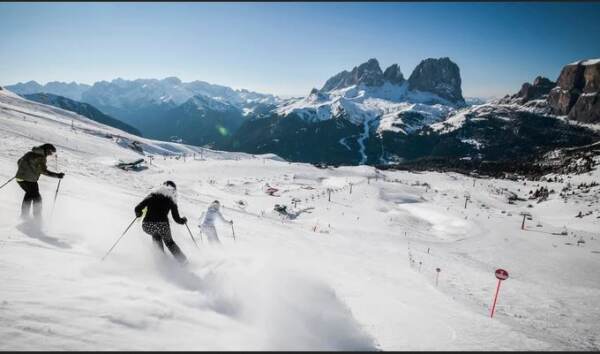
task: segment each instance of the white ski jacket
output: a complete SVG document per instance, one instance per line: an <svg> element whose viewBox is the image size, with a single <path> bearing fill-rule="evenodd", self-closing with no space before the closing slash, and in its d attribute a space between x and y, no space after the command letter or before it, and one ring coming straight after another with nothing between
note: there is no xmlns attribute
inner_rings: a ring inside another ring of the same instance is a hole
<svg viewBox="0 0 600 354"><path fill-rule="evenodd" d="M231 221L225 219L221 213L220 213L219 209L213 206L211 206L204 212L203 212L199 220L199 226L213 226L214 228L215 221L217 218L226 223L231 223Z"/></svg>

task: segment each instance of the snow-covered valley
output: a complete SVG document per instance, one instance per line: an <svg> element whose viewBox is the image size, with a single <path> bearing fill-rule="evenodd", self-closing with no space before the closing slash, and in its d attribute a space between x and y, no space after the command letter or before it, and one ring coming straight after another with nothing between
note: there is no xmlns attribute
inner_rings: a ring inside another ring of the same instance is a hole
<svg viewBox="0 0 600 354"><path fill-rule="evenodd" d="M25 100L4 90L0 94L0 184L14 176L17 159L32 147L47 142L57 146L58 158L48 160L49 169L66 173L55 201L56 180L43 176L39 181L44 205L42 229L32 228L18 217L23 192L14 181L0 190L0 350L491 350L600 350L600 239L600 185L562 199L557 193L569 182L572 186L598 181L600 172L562 177L564 183L478 179L452 173L420 173L380 171L364 166L319 169L309 164L289 163L275 156L213 151L191 146L139 138L63 110ZM137 221L104 262L102 258L135 216L133 207L165 179L177 182L180 210L199 244L197 249L184 226L172 223L173 237L191 262L184 269L169 254L159 255ZM208 245L196 226L201 213L215 198L221 201L225 217L234 220L235 240L228 224L217 225L221 246ZM135 160L142 155L128 147L133 140L139 141L147 161L144 171L124 171L113 166L120 160ZM547 201L528 200L507 204L507 191L524 198L541 186L556 190ZM497 280L493 271L506 268L511 277L502 284L494 318L489 315ZM273 209L275 204L285 204L293 217L284 217ZM522 212L533 214L521 231ZM279 189L273 196L265 193L267 187ZM471 197L465 208L465 194Z"/></svg>

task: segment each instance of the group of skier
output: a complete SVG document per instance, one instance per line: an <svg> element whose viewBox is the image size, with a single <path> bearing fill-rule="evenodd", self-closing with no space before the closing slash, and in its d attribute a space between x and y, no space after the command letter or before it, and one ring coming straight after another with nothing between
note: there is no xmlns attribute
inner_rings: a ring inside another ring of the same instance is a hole
<svg viewBox="0 0 600 354"><path fill-rule="evenodd" d="M175 222L182 224L187 224L187 218L179 215L177 203L177 189L176 184L172 181L166 181L159 187L152 192L135 207L135 211L136 217L143 217L142 228L145 232L152 237L156 246L162 251L164 251L163 243L169 250L177 260L183 263L187 262L186 258L172 238L168 216L169 211ZM214 200L200 218L200 222L199 226L202 232L206 235L209 242L216 243L220 242L217 235L214 223L217 217L226 223L233 224L232 220L226 220L220 212L220 201Z"/></svg>
<svg viewBox="0 0 600 354"><path fill-rule="evenodd" d="M187 218L180 216L177 203L177 187L173 181L166 181L147 196L134 208L136 218L143 217L142 224L143 231L151 236L157 248L164 252L164 244L180 263L187 263L187 259L172 238L168 216L169 211L174 221L180 224L187 224ZM47 170L47 158L56 153L56 148L51 144L44 144L33 148L18 160L18 169L15 178L20 187L25 191L21 209L21 218L30 219L32 208L34 220L40 221L42 209L42 199L39 191L38 180L42 174L52 177L62 179L66 174ZM226 220L220 212L220 202L216 200L211 203L206 211L202 213L198 227L211 243L220 243L216 232L215 223L217 219L229 224L233 224L233 220Z"/></svg>

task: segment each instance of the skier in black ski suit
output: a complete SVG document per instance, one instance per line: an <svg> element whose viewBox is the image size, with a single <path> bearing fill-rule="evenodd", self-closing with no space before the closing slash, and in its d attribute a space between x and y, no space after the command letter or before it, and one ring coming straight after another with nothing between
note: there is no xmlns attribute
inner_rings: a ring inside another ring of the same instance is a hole
<svg viewBox="0 0 600 354"><path fill-rule="evenodd" d="M143 231L152 236L154 243L160 250L164 252L163 242L167 246L170 251L177 260L183 264L187 263L187 259L172 238L168 217L169 210L175 222L182 224L187 224L187 218L179 215L177 203L177 194L175 182L170 181L165 181L163 185L151 193L141 202L135 208L135 213L137 217L142 217L144 208L147 208L142 224Z"/></svg>
<svg viewBox="0 0 600 354"><path fill-rule="evenodd" d="M56 152L56 148L51 144L44 144L32 148L32 150L23 155L18 161L18 169L15 178L20 187L26 192L21 207L21 217L25 219L29 217L31 208L33 205L33 214L36 219L40 220L42 209L42 199L39 190L38 181L41 174L60 179L64 178L64 173L58 173L47 170L47 158Z"/></svg>

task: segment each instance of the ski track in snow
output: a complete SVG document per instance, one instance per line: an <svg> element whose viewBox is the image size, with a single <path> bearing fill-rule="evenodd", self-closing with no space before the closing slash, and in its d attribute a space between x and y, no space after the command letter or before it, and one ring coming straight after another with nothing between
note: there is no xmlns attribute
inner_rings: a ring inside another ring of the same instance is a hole
<svg viewBox="0 0 600 354"><path fill-rule="evenodd" d="M39 183L44 205L44 223L40 229L21 221L18 215L23 191L13 182L0 191L0 350L550 350L598 350L600 346L599 298L600 234L599 186L564 203L555 193L545 202L527 201L509 205L499 189L506 188L524 197L539 184L559 191L565 184L487 179L476 179L452 173L381 172L376 179L370 166L319 169L307 164L285 162L274 156L221 152L136 137L0 91L0 184L15 174L16 160L33 146L47 141L58 146L58 160L49 159L49 168L67 172L53 210L56 180L42 176ZM191 261L187 268L179 267L170 255L159 255L137 221L105 261L99 261L134 217L133 207L153 188L169 178L178 183L179 207L200 245L197 249L183 226L170 222L174 239ZM224 217L235 219L236 242L228 225L216 224L222 246L209 246L196 227L200 214L214 198L222 201ZM132 160L142 156L126 147L134 139L156 157L146 170L125 172L112 166L119 160ZM497 267L509 270L510 278L503 283L494 318L489 319L489 307L497 281L492 274ZM290 221L272 210L275 203L290 205L293 196L301 201L296 209L313 208ZM598 170L589 175L571 176L571 184L598 180ZM534 215L521 231L519 212L526 210ZM368 124L364 122L365 132L359 139L363 163ZM265 194L266 184L279 189L280 198ZM187 160L161 156L187 152ZM594 212L583 218L573 218L579 210ZM472 199L464 209L464 194L470 193ZM556 236L565 225L569 235ZM580 237L586 238L584 245L574 245ZM435 268L441 268L437 287ZM200 159L188 155L203 153ZM327 189L333 190L329 203ZM247 202L242 210L238 200Z"/></svg>
<svg viewBox="0 0 600 354"><path fill-rule="evenodd" d="M361 156L361 160L358 165L362 165L365 164L367 160L367 156L365 152L364 140L368 138L369 134L369 126L370 120L365 119L363 122L363 132L357 140L357 142L359 145L359 152Z"/></svg>

